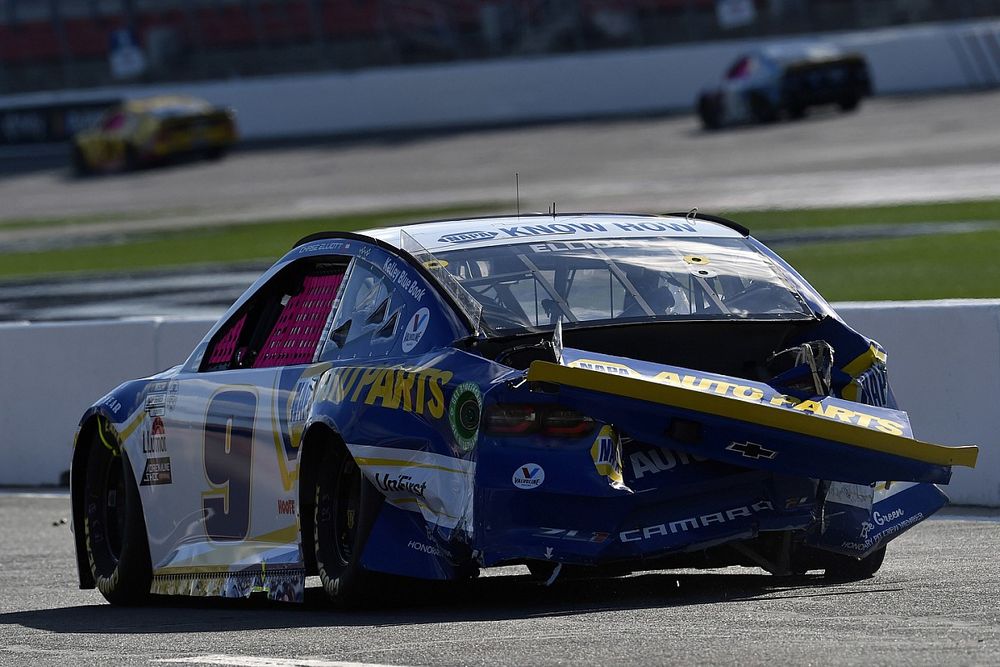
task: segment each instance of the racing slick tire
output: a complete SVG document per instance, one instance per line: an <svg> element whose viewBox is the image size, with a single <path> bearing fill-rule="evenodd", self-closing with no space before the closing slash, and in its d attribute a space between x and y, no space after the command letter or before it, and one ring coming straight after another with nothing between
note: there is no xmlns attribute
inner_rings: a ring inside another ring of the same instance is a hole
<svg viewBox="0 0 1000 667"><path fill-rule="evenodd" d="M857 109L860 103L860 95L856 93L845 97L838 102L838 106L841 112L848 113Z"/></svg>
<svg viewBox="0 0 1000 667"><path fill-rule="evenodd" d="M704 96L699 99L697 111L704 130L711 131L721 128L722 124L722 113L719 104L714 102Z"/></svg>
<svg viewBox="0 0 1000 667"><path fill-rule="evenodd" d="M134 171L139 169L142 165L140 160L138 151L135 146L130 145L126 145L125 149L124 166L126 171Z"/></svg>
<svg viewBox="0 0 1000 667"><path fill-rule="evenodd" d="M152 579L152 571L146 529L138 489L126 455L115 437L99 425L90 441L84 486L84 541L87 560L97 588L110 603L117 605L137 605L148 601Z"/></svg>
<svg viewBox="0 0 1000 667"><path fill-rule="evenodd" d="M760 93L752 93L748 101L751 114L755 122L761 124L767 124L772 123L778 120L778 112L774 105L768 100L766 96Z"/></svg>
<svg viewBox="0 0 1000 667"><path fill-rule="evenodd" d="M855 581L870 578L880 569L885 557L886 547L883 547L861 559L838 555L828 563L824 573L826 579L837 581Z"/></svg>
<svg viewBox="0 0 1000 667"><path fill-rule="evenodd" d="M329 446L324 454L317 471L316 497L314 520L314 544L317 569L326 595L334 606L342 608L358 607L379 600L385 577L364 568L361 562L363 551L382 504L382 496L365 477L349 452L343 446Z"/></svg>
<svg viewBox="0 0 1000 667"><path fill-rule="evenodd" d="M79 177L83 177L91 175L93 171L87 161L83 151L79 146L74 146L72 150L72 164L74 173Z"/></svg>
<svg viewBox="0 0 1000 667"><path fill-rule="evenodd" d="M219 146L206 149L203 153L203 157L207 160L212 161L218 161L224 158L228 152L226 147Z"/></svg>

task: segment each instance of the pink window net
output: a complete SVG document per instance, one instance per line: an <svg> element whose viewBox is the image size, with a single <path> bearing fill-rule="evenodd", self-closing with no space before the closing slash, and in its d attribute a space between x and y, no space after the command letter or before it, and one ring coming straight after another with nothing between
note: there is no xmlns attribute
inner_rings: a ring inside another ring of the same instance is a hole
<svg viewBox="0 0 1000 667"><path fill-rule="evenodd" d="M231 325L231 328L216 343L214 349L210 352L207 363L211 365L229 362L233 355L235 347L246 320L246 313L241 318Z"/></svg>
<svg viewBox="0 0 1000 667"><path fill-rule="evenodd" d="M305 277L301 292L289 299L254 363L255 368L311 363L338 290L343 278L343 274Z"/></svg>

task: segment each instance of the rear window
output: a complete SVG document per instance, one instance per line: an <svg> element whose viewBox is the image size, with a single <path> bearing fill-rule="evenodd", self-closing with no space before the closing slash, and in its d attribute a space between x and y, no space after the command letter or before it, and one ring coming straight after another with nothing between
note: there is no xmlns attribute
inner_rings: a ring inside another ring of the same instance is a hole
<svg viewBox="0 0 1000 667"><path fill-rule="evenodd" d="M441 263L483 307L483 319L495 330L537 329L554 325L560 318L567 327L589 323L615 323L650 320L773 319L805 319L814 315L777 265L742 238L700 239L603 239L541 242L439 252Z"/></svg>

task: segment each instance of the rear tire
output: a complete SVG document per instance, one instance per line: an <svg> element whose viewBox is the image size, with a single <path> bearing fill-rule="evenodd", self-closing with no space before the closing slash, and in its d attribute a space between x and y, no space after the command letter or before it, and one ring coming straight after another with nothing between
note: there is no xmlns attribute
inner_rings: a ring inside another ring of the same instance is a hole
<svg viewBox="0 0 1000 667"><path fill-rule="evenodd" d="M824 575L826 579L837 581L855 581L870 578L879 570L885 559L886 547L883 547L861 559L838 555L827 565Z"/></svg>
<svg viewBox="0 0 1000 667"><path fill-rule="evenodd" d="M210 161L218 161L224 158L227 153L227 148L222 146L206 149L203 153L204 158Z"/></svg>
<svg viewBox="0 0 1000 667"><path fill-rule="evenodd" d="M838 102L838 106L841 112L848 113L857 109L860 102L860 96L856 94L849 96L842 99Z"/></svg>
<svg viewBox="0 0 1000 667"><path fill-rule="evenodd" d="M768 124L774 122L778 119L777 109L762 93L752 93L749 99L749 105L752 116L755 122L762 124Z"/></svg>
<svg viewBox="0 0 1000 667"><path fill-rule="evenodd" d="M381 506L381 495L364 476L349 452L343 446L330 446L324 454L317 471L316 500L314 515L314 540L317 569L326 595L335 606L343 608L356 607L377 599L382 577L378 574L366 570L361 563L364 548Z"/></svg>
<svg viewBox="0 0 1000 667"><path fill-rule="evenodd" d="M145 603L149 598L152 574L147 536L138 489L127 458L114 436L105 429L102 422L95 433L90 444L84 489L84 539L87 559L97 588L110 603L117 605L133 605Z"/></svg>

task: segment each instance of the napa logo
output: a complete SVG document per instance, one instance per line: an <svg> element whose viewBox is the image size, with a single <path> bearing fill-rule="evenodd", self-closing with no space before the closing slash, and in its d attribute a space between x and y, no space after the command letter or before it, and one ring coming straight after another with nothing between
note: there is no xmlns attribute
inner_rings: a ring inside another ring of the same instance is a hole
<svg viewBox="0 0 1000 667"><path fill-rule="evenodd" d="M512 482L515 487L522 489L531 489L539 487L544 482L545 476L544 470L540 465L533 463L527 463L516 469L512 477Z"/></svg>
<svg viewBox="0 0 1000 667"><path fill-rule="evenodd" d="M403 333L401 346L404 353L409 353L420 342L426 331L430 318L429 309L424 307L415 312L407 324Z"/></svg>
<svg viewBox="0 0 1000 667"><path fill-rule="evenodd" d="M466 232L445 235L439 238L439 242L442 242L455 244L486 240L490 240L497 236L497 232L489 231L470 231Z"/></svg>
<svg viewBox="0 0 1000 667"><path fill-rule="evenodd" d="M598 474L606 478L612 486L619 487L624 486L622 471L622 462L620 442L613 428L606 425L601 428L592 446L590 452Z"/></svg>

